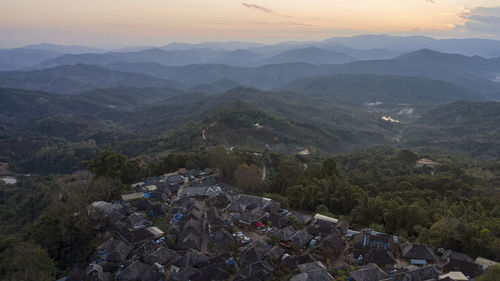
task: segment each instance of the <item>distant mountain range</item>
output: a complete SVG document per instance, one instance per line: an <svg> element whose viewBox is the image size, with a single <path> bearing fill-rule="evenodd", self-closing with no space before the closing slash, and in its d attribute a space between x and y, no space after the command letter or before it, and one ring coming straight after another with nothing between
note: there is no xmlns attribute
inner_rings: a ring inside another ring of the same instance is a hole
<svg viewBox="0 0 500 281"><path fill-rule="evenodd" d="M320 65L321 64L339 64L351 62L357 60L350 56L345 54L332 51L329 51L315 47L309 47L302 49L293 49L265 59L263 60L263 64L277 64L295 62L302 62Z"/></svg>
<svg viewBox="0 0 500 281"><path fill-rule="evenodd" d="M270 64L252 67L233 66L221 64L196 64L184 66L165 66L157 62L128 62L107 60L104 58L116 58L112 54L92 54L91 62L99 62L97 66L79 64L29 71L0 72L0 86L17 88L42 90L75 94L98 88L119 87L126 86L131 87L164 86L185 87L192 88L201 85L199 90L212 90L219 92L230 89L230 86L244 85L264 89L278 88L297 79L338 74L368 74L391 75L414 77L423 77L434 80L442 80L462 87L478 95L490 100L500 100L500 84L498 80L500 73L500 61L496 59L488 59L477 56L472 57L455 54L447 54L424 49L399 56L393 59L356 61L342 64L324 64L292 63ZM288 56L306 58L320 63L317 54L324 54L334 60L350 59L348 57L319 49L309 48L286 52L273 58L274 61L286 60ZM159 49L139 53L127 53L134 57L149 56L153 53L167 52ZM299 85L295 84L295 91L305 89ZM241 51L231 51L234 58ZM66 55L75 58L86 55Z"/></svg>
<svg viewBox="0 0 500 281"><path fill-rule="evenodd" d="M56 52L45 50L22 48L18 49L6 49L0 50L0 71L16 70L35 65L47 60L53 59L62 55Z"/></svg>
<svg viewBox="0 0 500 281"><path fill-rule="evenodd" d="M93 53L98 53L105 52L105 50L97 48L90 47L77 45L59 45L47 43L39 43L41 44L36 44L28 45L21 48L26 49L33 49L50 51L62 54L72 54Z"/></svg>
<svg viewBox="0 0 500 281"><path fill-rule="evenodd" d="M487 58L500 58L500 41L483 39L436 39L428 37L415 36L361 35L350 37L337 37L320 41L298 42L286 42L268 45L263 44L233 41L229 42L211 42L195 44L181 43L172 43L165 46L155 47L136 47L124 48L114 51L106 51L96 48L74 45L64 46L45 43L26 46L21 48L0 50L0 70L21 70L29 68L45 68L76 63L102 65L119 62L148 63L157 63L167 66L183 66L193 64L224 64L234 66L248 66L254 67L268 64L291 63L330 64L341 64L355 61L392 59L405 53L416 51L422 49L428 49L445 53L454 53L469 56L477 55Z"/></svg>
<svg viewBox="0 0 500 281"><path fill-rule="evenodd" d="M394 59L382 60L357 61L344 64L316 65L304 63L273 64L255 67L241 67L215 64L193 65L173 67L164 67L154 64L150 70L143 64L116 64L107 67L123 71L141 72L161 78L174 80L191 87L204 83L210 83L222 79L229 79L241 84L264 89L277 88L297 78L322 76L341 73L399 75L408 76L420 76L432 79L447 81L461 86L475 92L479 93L489 99L500 100L500 84L497 80L500 74L500 64L498 59L487 59L476 56L470 57L461 55L441 53L425 49L402 55Z"/></svg>
<svg viewBox="0 0 500 281"><path fill-rule="evenodd" d="M95 89L101 88L122 87L158 87L165 86L182 87L182 85L176 82L150 76L146 74L123 72L111 70L97 66L77 64L78 65L68 65L40 70L26 71L0 72L0 87L18 88L30 90L38 90L68 94L72 94L81 93Z"/></svg>

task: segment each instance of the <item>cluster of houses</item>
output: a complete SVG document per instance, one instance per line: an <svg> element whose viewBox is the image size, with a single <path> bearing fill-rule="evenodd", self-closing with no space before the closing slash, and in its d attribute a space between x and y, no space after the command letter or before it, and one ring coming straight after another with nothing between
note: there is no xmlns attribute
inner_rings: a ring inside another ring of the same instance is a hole
<svg viewBox="0 0 500 281"><path fill-rule="evenodd" d="M326 281L331 280L372 281L425 281L429 280L460 281L470 280L497 263L483 258L473 259L464 254L440 248L436 253L426 245L399 241L399 237L365 229L358 231L350 229L347 223L327 216L283 209L279 202L272 199L238 193L234 187L218 184L209 169L201 171L181 169L177 172L147 179L143 182L132 185L136 192L123 195L118 202L94 202L89 208L89 215L97 221L96 230L101 234L103 243L98 246L91 262L85 268L75 267L64 281L90 280L95 281L180 280L204 281L233 280L237 281L256 280Z"/></svg>

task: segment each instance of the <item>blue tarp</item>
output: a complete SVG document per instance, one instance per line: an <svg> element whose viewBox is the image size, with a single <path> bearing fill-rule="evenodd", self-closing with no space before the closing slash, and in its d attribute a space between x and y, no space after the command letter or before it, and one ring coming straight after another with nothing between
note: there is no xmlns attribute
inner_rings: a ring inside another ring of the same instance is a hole
<svg viewBox="0 0 500 281"><path fill-rule="evenodd" d="M427 263L427 261L426 260L416 259L410 259L410 263L414 265L426 265Z"/></svg>

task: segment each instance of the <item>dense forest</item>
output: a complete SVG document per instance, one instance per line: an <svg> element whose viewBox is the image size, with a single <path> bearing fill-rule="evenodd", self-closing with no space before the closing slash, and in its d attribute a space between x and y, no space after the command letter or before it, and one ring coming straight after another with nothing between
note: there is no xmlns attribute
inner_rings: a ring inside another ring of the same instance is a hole
<svg viewBox="0 0 500 281"><path fill-rule="evenodd" d="M500 207L497 203L500 198L499 181L500 163L496 161L479 163L446 155L437 155L432 158L440 164L433 167L416 165L417 160L424 156L408 150L381 147L325 159L308 156L291 156L270 151L258 154L238 149L228 152L222 147L215 147L205 151L170 154L160 159L146 163L131 159L119 153L103 151L96 158L81 164L86 170L63 176L34 177L22 179L16 187L0 184L0 205L2 229L0 236L0 276L5 280L48 280L57 276L62 276L76 264L84 261L91 253L100 238L86 212L88 204L98 200L116 200L120 194L128 189L129 184L150 175L158 175L176 170L183 167L192 169L210 167L219 171L219 180L237 186L247 193L265 195L279 201L289 208L321 213L341 218L356 228L370 227L377 230L398 235L403 239L427 243L435 248L451 248L474 257L479 256L500 260ZM263 165L269 171L266 180L261 179ZM30 272L25 272L23 266L30 264ZM41 275L42 279L32 278ZM15 259L10 259L15 252Z"/></svg>

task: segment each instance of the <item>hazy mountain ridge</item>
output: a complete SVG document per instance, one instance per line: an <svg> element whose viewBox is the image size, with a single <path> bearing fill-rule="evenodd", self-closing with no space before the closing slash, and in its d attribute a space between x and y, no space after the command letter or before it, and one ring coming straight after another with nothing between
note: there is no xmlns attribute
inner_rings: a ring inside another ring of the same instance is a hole
<svg viewBox="0 0 500 281"><path fill-rule="evenodd" d="M202 91L210 93L218 93L218 94L226 92L232 89L241 87L245 87L245 85L243 85L232 80L226 79L220 79L212 83L203 83L191 88L193 90L198 91Z"/></svg>
<svg viewBox="0 0 500 281"><path fill-rule="evenodd" d="M0 72L0 87L20 88L30 90L38 90L49 91L67 94L72 94L81 93L98 88L123 87L155 87L168 86L183 87L179 83L150 76L145 74L115 71L93 65L88 65L79 64L75 65L66 65L47 69L27 71L4 72Z"/></svg>
<svg viewBox="0 0 500 281"><path fill-rule="evenodd" d="M46 68L60 65L81 63L86 64L105 64L119 61L132 62L160 62L161 64L178 66L192 64L223 63L223 64L248 66L265 64L267 59L294 50L317 48L342 54L358 60L391 59L401 54L422 49L431 49L439 52L454 53L465 55L477 55L489 58L500 57L500 41L485 39L436 39L428 37L418 36L359 35L350 37L335 37L320 41L305 41L285 42L274 44L264 44L232 41L228 42L209 42L196 44L186 43L172 43L165 46L155 47L137 47L106 51L97 48L73 45L65 46L46 43L35 44L17 48L0 50L0 52L26 52L36 49L40 51L53 52L60 55L56 57L48 56L41 59L28 60L21 64L0 60L0 69L7 70L14 70L26 67ZM252 58L241 56L235 56L233 61L231 53L244 51L248 54L254 54ZM282 63L302 62L315 63L304 59L292 57ZM24 58L17 56L18 61Z"/></svg>
<svg viewBox="0 0 500 281"><path fill-rule="evenodd" d="M315 64L339 64L351 62L356 60L356 59L348 55L341 53L326 50L314 47L309 47L302 49L295 49L283 52L278 55L267 58L263 60L263 64L276 64L294 62L301 62Z"/></svg>
<svg viewBox="0 0 500 281"><path fill-rule="evenodd" d="M351 102L363 104L380 102L394 104L431 104L449 102L459 100L485 100L482 96L474 93L464 88L444 81L436 80L420 77L411 77L388 75L364 74L338 74L329 76L309 78L303 78L292 81L278 89L312 94L333 96Z"/></svg>
<svg viewBox="0 0 500 281"><path fill-rule="evenodd" d="M34 49L4 49L0 51L0 71L17 70L37 64L47 60L55 58L60 56L61 54L56 52L44 50Z"/></svg>

